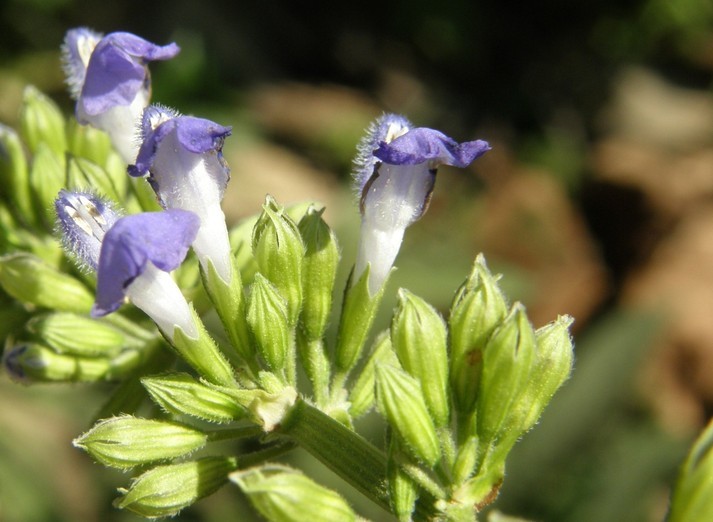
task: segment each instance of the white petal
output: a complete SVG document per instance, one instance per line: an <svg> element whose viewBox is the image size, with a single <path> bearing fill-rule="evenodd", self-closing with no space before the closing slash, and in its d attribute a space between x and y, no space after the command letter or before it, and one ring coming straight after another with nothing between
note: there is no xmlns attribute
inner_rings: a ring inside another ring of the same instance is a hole
<svg viewBox="0 0 713 522"><path fill-rule="evenodd" d="M198 330L191 313L188 303L170 274L157 268L148 261L146 270L132 281L126 289L126 294L133 304L145 312L157 325L163 333L172 339L176 327L182 328L184 334L193 339L198 339Z"/></svg>

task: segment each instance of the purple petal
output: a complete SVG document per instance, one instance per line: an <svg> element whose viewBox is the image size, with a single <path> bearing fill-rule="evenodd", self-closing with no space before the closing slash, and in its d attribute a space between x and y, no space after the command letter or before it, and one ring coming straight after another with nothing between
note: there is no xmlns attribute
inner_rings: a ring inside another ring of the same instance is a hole
<svg viewBox="0 0 713 522"><path fill-rule="evenodd" d="M191 244L195 238L200 224L200 218L191 212L174 209L168 211L137 214L121 218L107 233L103 241L99 260L96 301L92 310L92 316L97 317L113 312L120 307L124 299L125 288L137 277L143 273L149 261L159 269L169 272L178 267L184 259Z"/></svg>
<svg viewBox="0 0 713 522"><path fill-rule="evenodd" d="M84 112L89 115L97 115L116 105L130 105L136 95L145 85L147 78L147 70L145 64L149 61L170 59L180 51L175 43L164 46L158 46L130 33L112 33L103 38L95 48L88 65L80 100Z"/></svg>
<svg viewBox="0 0 713 522"><path fill-rule="evenodd" d="M382 141L374 152L375 157L386 163L396 165L414 165L431 161L437 164L444 164L463 168L468 166L473 161L490 149L489 144L482 140L459 143L446 136L441 132L427 128L416 128L388 143Z"/></svg>
<svg viewBox="0 0 713 522"><path fill-rule="evenodd" d="M197 154L201 154L212 151L220 152L222 148L224 139L231 134L233 128L223 126L206 119L178 115L160 106L153 105L145 109L142 120L142 143L134 165L129 166L128 171L130 175L136 177L143 176L151 170L158 148L165 137L175 130L178 141L186 151ZM166 120L154 127L152 122Z"/></svg>

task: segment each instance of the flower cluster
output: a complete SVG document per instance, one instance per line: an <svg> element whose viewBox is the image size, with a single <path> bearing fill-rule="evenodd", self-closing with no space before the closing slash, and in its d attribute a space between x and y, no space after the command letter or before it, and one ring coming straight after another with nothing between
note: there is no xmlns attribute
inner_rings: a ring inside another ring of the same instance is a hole
<svg viewBox="0 0 713 522"><path fill-rule="evenodd" d="M494 499L503 477L506 456L519 437L534 425L545 406L570 373L572 363L571 319L565 316L535 331L520 303L509 305L481 255L456 294L447 319L420 297L400 288L391 326L368 344L372 326L407 227L425 215L440 165L466 168L490 148L484 140L459 143L436 130L414 126L402 116L386 113L373 123L358 148L354 178L362 224L357 259L346 287L333 343L328 330L340 251L334 234L315 205L284 208L268 195L260 215L228 229L221 204L231 173L222 151L232 128L150 103L149 61L172 59L180 49L174 44L159 46L127 33L100 34L77 28L67 33L63 48L64 64L79 126L66 126L54 103L33 89L27 91L23 108L23 137L33 158L29 165L17 133L0 126L2 178L10 195L0 202L0 312L10 319L3 361L8 374L24 382L120 382L96 424L73 442L107 467L142 469L115 504L147 517L171 516L229 482L240 488L258 512L270 520L356 520L357 514L340 495L279 462L281 455L300 445L377 504L402 520L473 520L478 509ZM376 447L357 434L352 421L374 408L385 418L390 436L385 448ZM256 451L239 455L212 453L212 441L251 438ZM144 418L134 415L144 397L135 391L139 378L144 393L170 417ZM53 227L63 250L51 238ZM308 382L298 379L300 365Z"/></svg>

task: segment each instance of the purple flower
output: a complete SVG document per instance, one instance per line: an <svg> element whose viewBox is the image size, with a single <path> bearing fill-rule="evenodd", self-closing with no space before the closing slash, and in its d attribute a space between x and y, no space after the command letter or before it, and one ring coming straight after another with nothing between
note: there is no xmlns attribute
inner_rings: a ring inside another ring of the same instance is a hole
<svg viewBox="0 0 713 522"><path fill-rule="evenodd" d="M464 168L491 148L487 142L480 140L458 143L436 130L425 128L411 128L410 122L399 115L387 114L377 120L371 127L359 147L359 153L355 162L355 182L360 200L360 209L362 216L361 235L354 276L359 279L366 266L370 266L369 290L372 295L379 290L387 278L400 247L405 229L420 218L426 212L435 181L438 166L445 164Z"/></svg>
<svg viewBox="0 0 713 522"><path fill-rule="evenodd" d="M73 255L82 265L91 270L97 269L101 244L106 233L114 224L121 217L109 202L90 192L73 192L62 190L55 201L55 208L57 216L57 228L61 235L64 249Z"/></svg>
<svg viewBox="0 0 713 522"><path fill-rule="evenodd" d="M171 110L155 105L147 108L143 115L141 129L141 145L134 165L129 166L129 175L136 176L149 175L149 180L163 208L177 208L193 212L200 217L200 229L192 245L204 269L210 261L223 281L230 284L231 272L230 248L224 214L221 208L221 202L231 174L222 154L223 141L231 132L231 128L222 126L209 120L181 115Z"/></svg>
<svg viewBox="0 0 713 522"><path fill-rule="evenodd" d="M147 313L167 336L172 339L175 327L180 327L188 337L197 338L198 332L188 304L168 272L177 268L184 259L199 227L199 218L191 212L175 210L132 215L120 218L107 233L102 243L97 274L97 288L96 301L90 315L97 317L113 312L120 307L126 296L135 305Z"/></svg>
<svg viewBox="0 0 713 522"><path fill-rule="evenodd" d="M136 145L133 141L135 126L150 98L150 81L147 65L150 61L171 59L179 52L179 47L174 43L164 46L158 46L130 33L118 32L103 36L84 27L68 31L62 48L64 68L72 96L77 100L76 113L78 121L106 131L110 136L115 147L128 163L133 161L136 155Z"/></svg>

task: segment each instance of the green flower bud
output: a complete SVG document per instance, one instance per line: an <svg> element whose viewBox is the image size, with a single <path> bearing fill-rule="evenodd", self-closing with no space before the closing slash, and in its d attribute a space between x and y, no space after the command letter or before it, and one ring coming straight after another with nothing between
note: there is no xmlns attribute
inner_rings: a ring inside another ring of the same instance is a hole
<svg viewBox="0 0 713 522"><path fill-rule="evenodd" d="M1 196L10 204L14 206L20 216L29 224L35 224L37 221L30 191L29 171L28 164L19 136L12 128L0 124L0 184L4 187Z"/></svg>
<svg viewBox="0 0 713 522"><path fill-rule="evenodd" d="M275 201L272 197L268 196L263 207L263 211L254 228L252 242L253 253L260 271L279 291L285 299L287 304L287 316L290 326L296 324L302 304L302 270L305 248L296 224Z"/></svg>
<svg viewBox="0 0 713 522"><path fill-rule="evenodd" d="M157 466L135 478L128 489L119 489L123 496L116 499L114 505L119 508L129 510L143 517L152 518L172 516L201 499L214 493L228 481L228 475L237 468L237 460L234 458L214 456L187 462Z"/></svg>
<svg viewBox="0 0 713 522"><path fill-rule="evenodd" d="M573 362L573 345L569 329L574 320L569 316L563 316L536 331L536 351L529 385L525 390L521 402L524 415L521 421L521 431L525 431L534 426L544 409L550 401L554 394L567 379L571 373Z"/></svg>
<svg viewBox="0 0 713 522"><path fill-rule="evenodd" d="M49 226L55 222L56 218L54 203L58 193L66 184L64 157L59 155L44 142L40 142L34 155L30 175L30 184L39 208L42 213L45 224Z"/></svg>
<svg viewBox="0 0 713 522"><path fill-rule="evenodd" d="M21 382L92 382L117 380L127 376L143 363L144 359L141 352L134 350L126 350L113 357L84 357L75 355L59 354L50 348L36 343L28 343L19 345L5 351L3 358L3 363L8 373L12 378Z"/></svg>
<svg viewBox="0 0 713 522"><path fill-rule="evenodd" d="M403 368L419 381L426 403L437 427L444 427L449 422L448 373L447 337L445 323L436 310L422 299L404 289L398 291L398 301L391 328L391 339L393 347Z"/></svg>
<svg viewBox="0 0 713 522"><path fill-rule="evenodd" d="M483 362L483 350L488 339L496 327L506 315L507 309L504 297L498 287L496 280L489 271L482 255L478 255L470 275L456 293L451 309L449 320L450 346L450 378L455 406L462 415L469 415L475 406Z"/></svg>
<svg viewBox="0 0 713 522"><path fill-rule="evenodd" d="M252 216L241 221L229 230L229 241L231 246L231 250L234 257L236 266L240 272L245 283L251 281L255 273L258 269L257 264L252 251L252 235L259 216Z"/></svg>
<svg viewBox="0 0 713 522"><path fill-rule="evenodd" d="M130 340L121 331L105 322L72 313L58 312L36 316L27 323L27 329L41 339L47 345L59 353L83 356L116 355L122 348L129 347ZM138 344L134 341L134 345Z"/></svg>
<svg viewBox="0 0 713 522"><path fill-rule="evenodd" d="M25 142L33 153L37 152L39 144L43 142L47 144L54 153L63 156L66 150L65 122L61 112L55 103L33 86L27 86L23 93L23 100L20 117L20 126L23 138Z"/></svg>
<svg viewBox="0 0 713 522"><path fill-rule="evenodd" d="M199 382L188 374L182 373L141 378L141 381L153 400L165 411L172 414L183 414L214 422L226 423L245 417L246 411L232 398L226 394Z"/></svg>
<svg viewBox="0 0 713 522"><path fill-rule="evenodd" d="M68 122L67 132L68 150L72 155L87 159L98 165L105 165L110 154L113 150L108 134L89 125L80 125L75 118L70 118ZM126 178L125 165L124 167L124 178ZM75 188L71 185L68 186Z"/></svg>
<svg viewBox="0 0 713 522"><path fill-rule="evenodd" d="M53 268L39 258L30 254L18 253L0 257L0 285L8 294L25 304L62 311L88 314L95 299L86 287L76 279Z"/></svg>
<svg viewBox="0 0 713 522"><path fill-rule="evenodd" d="M259 468L254 468L243 471L236 471L230 475L230 480L236 484L248 498L255 509L270 522L302 522L306 520L314 522L356 521L356 515L344 499L337 493L318 484L298 471L282 466L269 465Z"/></svg>
<svg viewBox="0 0 713 522"><path fill-rule="evenodd" d="M335 351L336 355L336 365L338 370L344 373L349 372L356 364L361 356L366 339L375 317L377 309L383 295L385 285L372 297L369 291L368 286L370 268L368 264L356 283L352 284L353 271L350 278L342 306Z"/></svg>
<svg viewBox="0 0 713 522"><path fill-rule="evenodd" d="M287 314L287 307L284 299L277 288L258 272L253 281L247 305L247 322L256 344L258 351L272 371L283 371L285 367L290 335Z"/></svg>
<svg viewBox="0 0 713 522"><path fill-rule="evenodd" d="M483 353L483 366L477 405L477 429L480 440L491 442L508 435L512 427L509 422L528 384L535 355L535 334L522 305L517 302L504 321L495 331L489 340Z"/></svg>
<svg viewBox="0 0 713 522"><path fill-rule="evenodd" d="M96 460L107 466L118 468L128 468L157 461L168 460L189 454L205 446L208 436L199 430L177 423L138 418L131 416L120 416L99 421L88 431L73 441L74 446L85 450Z"/></svg>
<svg viewBox="0 0 713 522"><path fill-rule="evenodd" d="M328 322L332 306L332 297L337 268L340 256L336 238L333 232L321 217L324 208L318 211L310 206L298 225L299 230L306 248L302 271L303 305L301 316L302 327L308 340L312 341L322 338Z"/></svg>
<svg viewBox="0 0 713 522"><path fill-rule="evenodd" d="M128 176L124 175L121 181L121 185L116 185L114 179L108 174L106 170L95 163L86 159L74 156L70 156L67 163L66 186L76 189L90 190L100 194L114 201L123 201L128 181ZM57 192L52 197L56 198Z"/></svg>
<svg viewBox="0 0 713 522"><path fill-rule="evenodd" d="M429 413L418 381L402 370L392 366L381 364L376 366L376 397L378 409L399 436L402 441L414 456L432 467L440 459L440 447L435 427Z"/></svg>
<svg viewBox="0 0 713 522"><path fill-rule="evenodd" d="M349 397L351 405L349 411L352 416L356 418L364 414L372 408L375 400L375 374L377 365L384 364L395 366L399 364L398 359L392 348L391 341L388 330L380 334L375 341L371 354L354 384L351 389Z"/></svg>
<svg viewBox="0 0 713 522"><path fill-rule="evenodd" d="M680 470L672 496L671 505L667 520L671 522L686 522L712 520L713 516L713 475L713 421L711 421L694 443Z"/></svg>

